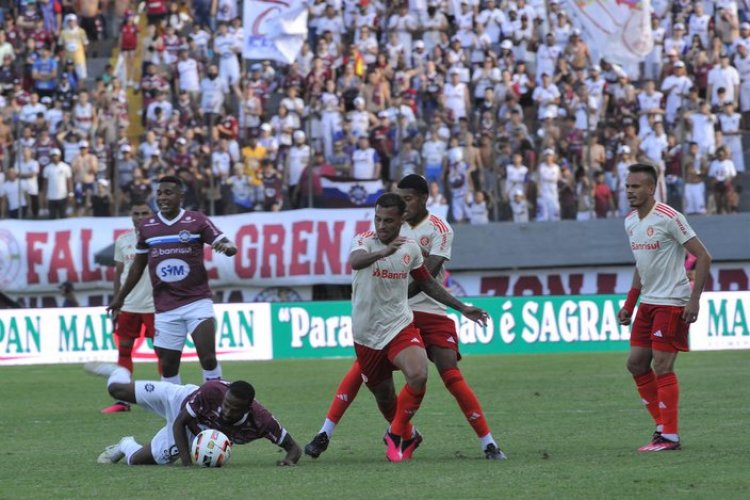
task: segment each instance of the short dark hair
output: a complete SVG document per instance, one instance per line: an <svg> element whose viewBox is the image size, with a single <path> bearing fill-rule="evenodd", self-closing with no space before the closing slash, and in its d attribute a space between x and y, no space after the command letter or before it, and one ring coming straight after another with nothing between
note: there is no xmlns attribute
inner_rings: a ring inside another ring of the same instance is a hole
<svg viewBox="0 0 750 500"><path fill-rule="evenodd" d="M657 175L656 168L652 165L641 163L637 163L629 166L628 169L630 173L643 173L648 174L651 178L654 184L658 183L657 182Z"/></svg>
<svg viewBox="0 0 750 500"><path fill-rule="evenodd" d="M255 397L255 390L253 386L249 383L245 381L234 381L229 386L229 392L234 396L239 399L248 403L252 403Z"/></svg>
<svg viewBox="0 0 750 500"><path fill-rule="evenodd" d="M429 190L428 183L424 177L416 174L409 174L400 180L396 186L400 189L411 189L415 191L419 192L423 194L428 194Z"/></svg>
<svg viewBox="0 0 750 500"><path fill-rule="evenodd" d="M406 203L401 196L395 193L385 193L378 198L376 202L376 207L388 208L395 207L398 209L399 214L403 214L406 209Z"/></svg>
<svg viewBox="0 0 750 500"><path fill-rule="evenodd" d="M168 175L160 178L158 182L159 184L164 183L171 183L176 185L182 190L184 189L184 185L182 181L179 177L172 175Z"/></svg>

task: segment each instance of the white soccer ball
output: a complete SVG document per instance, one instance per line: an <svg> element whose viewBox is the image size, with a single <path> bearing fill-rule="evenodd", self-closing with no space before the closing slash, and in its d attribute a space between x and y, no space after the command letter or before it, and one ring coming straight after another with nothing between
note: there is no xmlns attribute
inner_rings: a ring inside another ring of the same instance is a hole
<svg viewBox="0 0 750 500"><path fill-rule="evenodd" d="M193 462L202 467L221 467L227 463L231 456L231 450L232 444L228 437L223 433L217 430L208 429L199 433L193 441L191 450L192 454Z"/></svg>

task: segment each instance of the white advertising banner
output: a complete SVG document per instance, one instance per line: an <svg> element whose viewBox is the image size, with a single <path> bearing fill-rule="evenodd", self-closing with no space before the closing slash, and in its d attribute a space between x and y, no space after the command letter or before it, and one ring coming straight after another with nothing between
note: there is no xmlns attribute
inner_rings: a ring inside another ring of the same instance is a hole
<svg viewBox="0 0 750 500"><path fill-rule="evenodd" d="M248 59L270 59L289 64L295 60L307 36L308 5L305 0L243 0L243 24L245 32L245 39L243 49L243 58Z"/></svg>
<svg viewBox="0 0 750 500"><path fill-rule="evenodd" d="M25 309L19 310L0 310L0 366L7 365L77 363L92 361L117 362L118 353L115 345L111 320L103 307L93 308ZM217 304L214 308L217 322L216 345L217 355L220 360L272 360L271 311L269 302L252 304ZM156 357L150 342L142 338L137 340L133 352L134 362L155 361ZM197 361L197 354L189 336L182 357L183 361Z"/></svg>
<svg viewBox="0 0 750 500"><path fill-rule="evenodd" d="M205 246L205 264L212 287L221 288L309 286L313 284L349 284L351 280L348 259L351 241L355 234L370 229L374 213L372 208L364 209L312 209L271 213L255 213L211 218L222 232L238 246L238 254L231 258L214 253L209 246ZM77 291L111 289L114 276L114 269L94 263L94 255L112 244L117 236L132 226L130 218L76 218L54 221L0 221L0 289L8 294L56 293L59 285L66 281L72 282Z"/></svg>
<svg viewBox="0 0 750 500"><path fill-rule="evenodd" d="M690 348L694 351L739 350L750 349L750 292L744 291L742 292L730 292L704 293L701 302L701 309L697 321L690 327Z"/></svg>
<svg viewBox="0 0 750 500"><path fill-rule="evenodd" d="M564 8L573 14L583 28L584 36L590 47L594 48L602 57L606 56L609 61L622 64L640 63L653 48L653 37L651 27L651 0L567 0Z"/></svg>

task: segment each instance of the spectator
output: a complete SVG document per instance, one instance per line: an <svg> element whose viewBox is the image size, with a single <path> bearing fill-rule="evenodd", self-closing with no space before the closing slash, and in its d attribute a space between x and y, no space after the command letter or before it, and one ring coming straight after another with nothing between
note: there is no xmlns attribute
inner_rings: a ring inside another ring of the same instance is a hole
<svg viewBox="0 0 750 500"><path fill-rule="evenodd" d="M78 17L74 14L67 14L64 19L63 28L60 34L59 44L63 47L65 58L73 61L76 75L79 80L83 80L87 78L87 74L86 55L85 51L89 41L85 31L78 25Z"/></svg>
<svg viewBox="0 0 750 500"><path fill-rule="evenodd" d="M73 199L74 193L71 167L66 163L61 160L61 151L57 147L50 150L50 162L44 168L42 175L45 180L47 188L46 197L49 210L49 215L51 219L59 219L67 217L67 211L69 200Z"/></svg>
<svg viewBox="0 0 750 500"><path fill-rule="evenodd" d="M737 173L734 165L728 154L726 147L722 146L716 150L716 159L711 162L708 172L709 181L712 187L716 209L716 213L720 214L727 213L731 213L730 194L734 189L732 182Z"/></svg>

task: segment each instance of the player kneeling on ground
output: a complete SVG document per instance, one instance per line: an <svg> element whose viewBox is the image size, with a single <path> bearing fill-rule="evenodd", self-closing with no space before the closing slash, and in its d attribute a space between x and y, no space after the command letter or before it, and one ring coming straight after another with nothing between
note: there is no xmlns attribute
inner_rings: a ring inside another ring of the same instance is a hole
<svg viewBox="0 0 750 500"><path fill-rule="evenodd" d="M183 466L191 465L190 444L195 435L207 428L219 430L228 436L233 444L244 444L264 437L288 452L276 465L296 465L301 455L301 450L293 438L272 414L255 400L255 389L245 381L230 382L212 379L201 386L191 385L179 385L158 381L132 381L129 370L113 364L90 363L85 366L86 371L96 375L108 377L108 390L111 396L118 400L138 404L164 418L167 424L145 445L138 444L132 436L123 437L118 443L107 447L98 458L98 463L115 463L125 458L128 465L163 465L179 460Z"/></svg>

